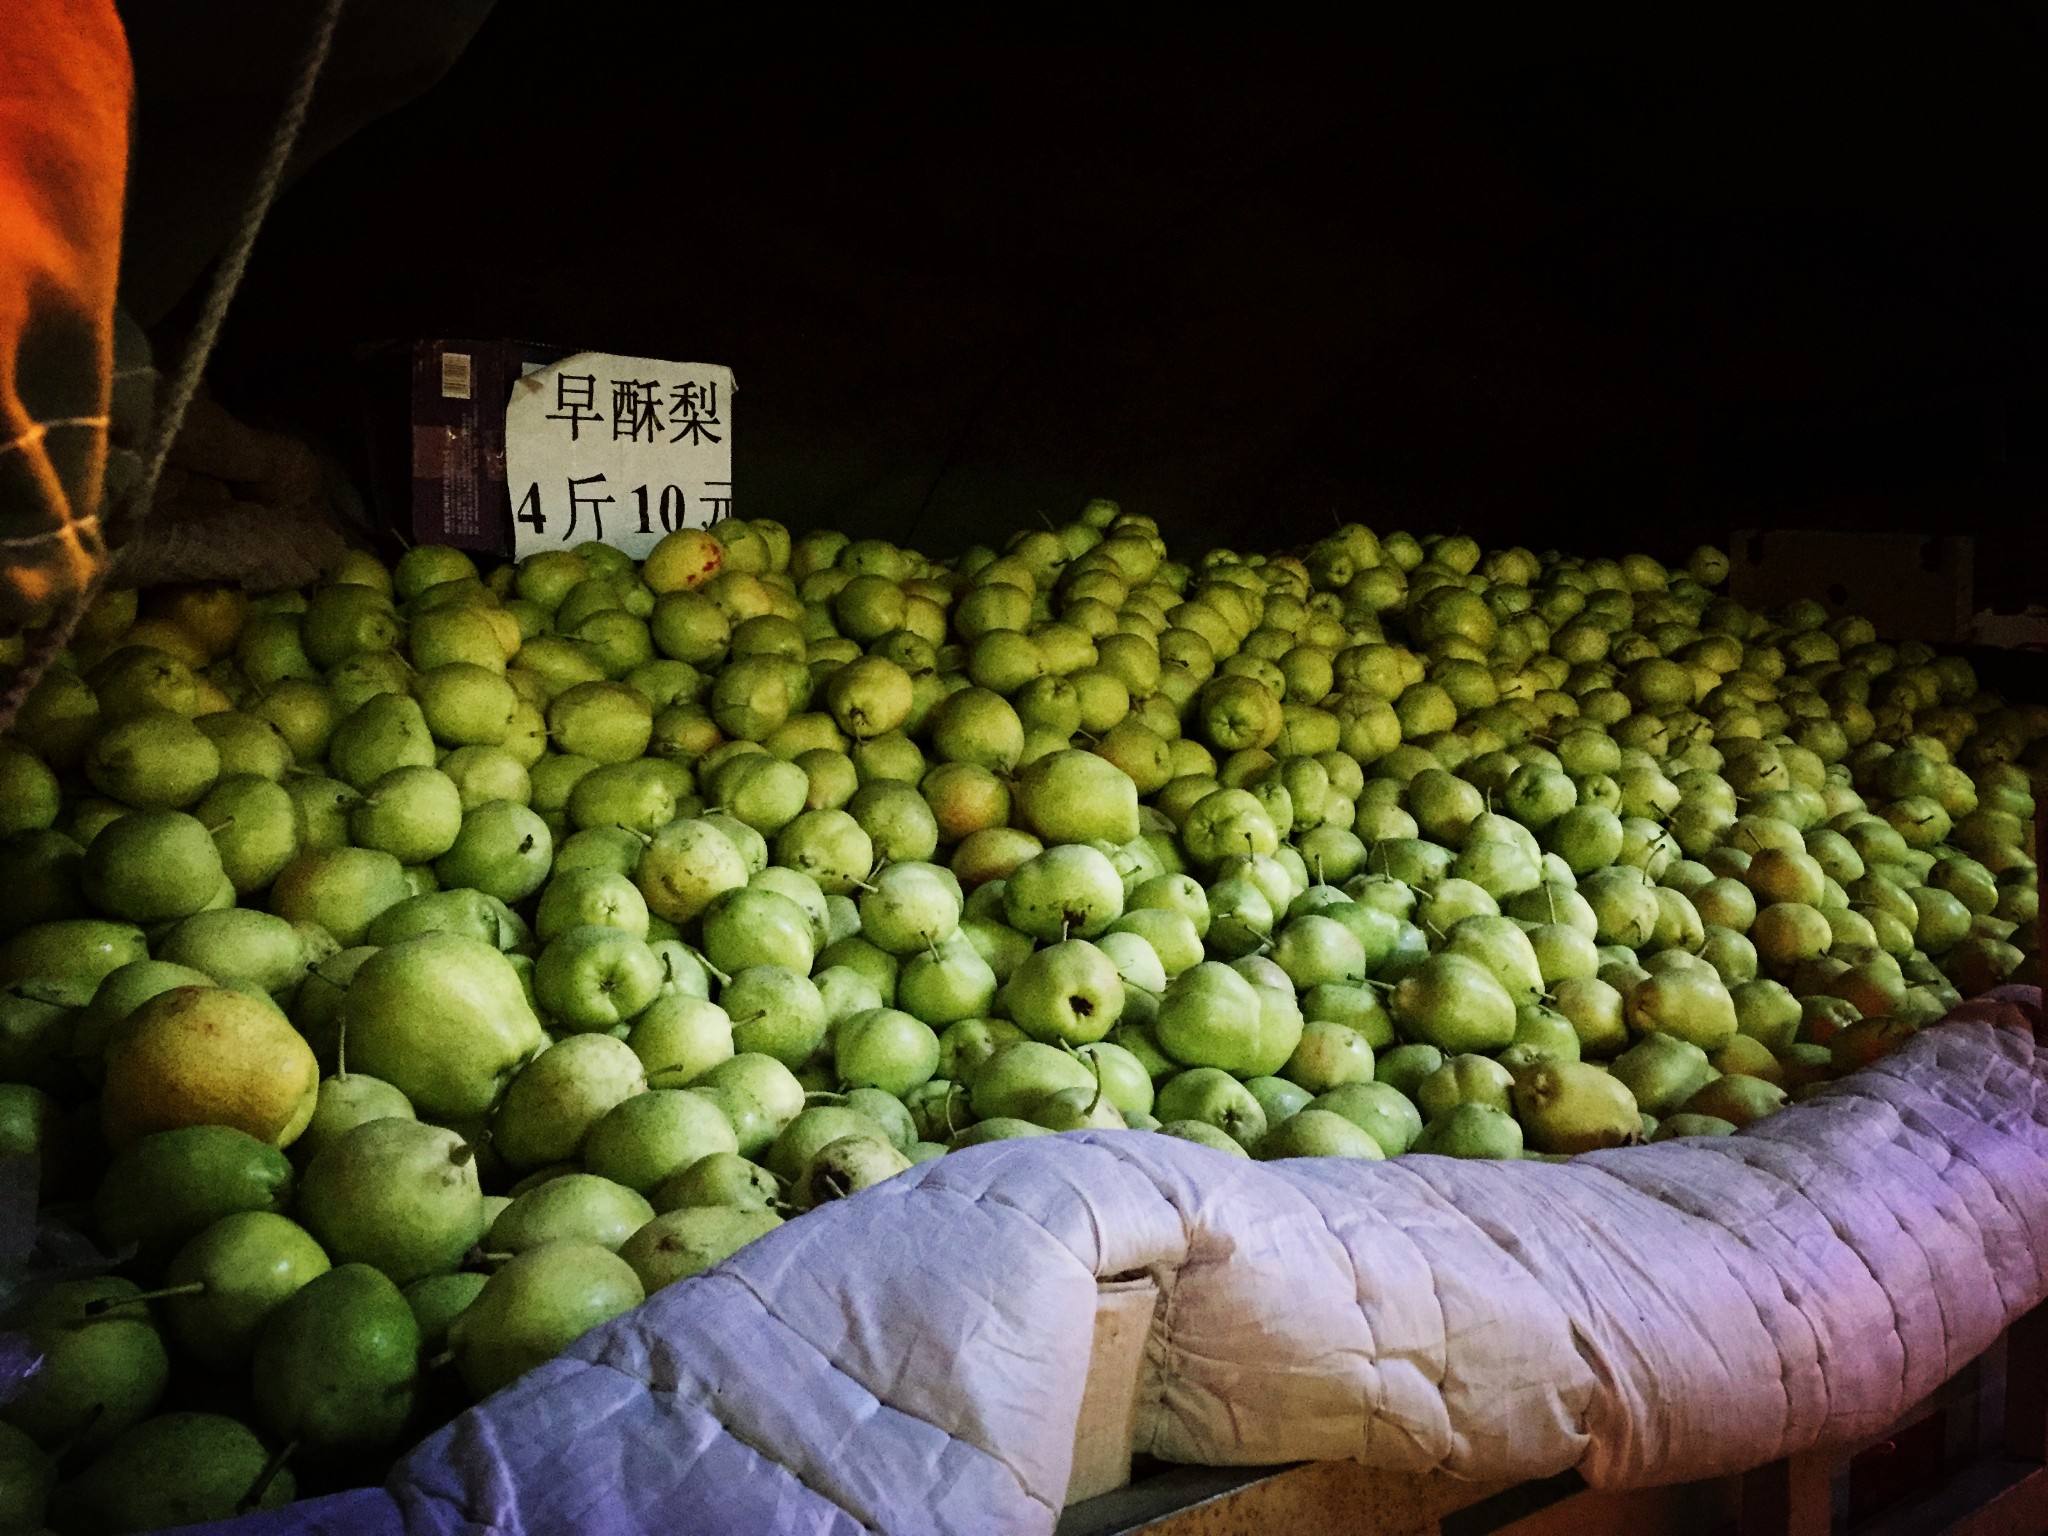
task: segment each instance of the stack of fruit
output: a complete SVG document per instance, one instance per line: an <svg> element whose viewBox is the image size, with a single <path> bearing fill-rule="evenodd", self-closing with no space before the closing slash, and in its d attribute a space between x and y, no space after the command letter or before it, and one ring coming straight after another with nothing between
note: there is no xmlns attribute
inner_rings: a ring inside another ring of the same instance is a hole
<svg viewBox="0 0 2048 1536"><path fill-rule="evenodd" d="M210 1516L351 1476L658 1288L708 1267L791 1216L962 1146L1073 1129L1154 1130L1237 1155L1558 1157L1647 1139L1728 1134L1881 1054L1967 994L2032 971L2037 917L2030 825L2048 712L1980 690L1967 664L1806 603L1761 616L1714 592L1726 561L1587 560L1346 526L1301 554L1171 560L1152 522L1095 502L1075 521L941 564L884 543L743 520L669 535L641 566L599 544L541 554L484 575L458 550L416 548L390 568L359 553L315 589L252 602L223 589L106 596L0 745L0 1150L41 1155L46 1245L68 1253L74 1277L19 1290L12 1319L42 1363L0 1408L0 1529L130 1530Z"/></svg>

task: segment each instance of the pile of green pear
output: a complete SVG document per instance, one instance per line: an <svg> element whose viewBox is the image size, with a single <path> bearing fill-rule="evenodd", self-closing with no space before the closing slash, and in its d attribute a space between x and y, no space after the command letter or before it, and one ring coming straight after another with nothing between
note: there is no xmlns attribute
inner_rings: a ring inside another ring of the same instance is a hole
<svg viewBox="0 0 2048 1536"><path fill-rule="evenodd" d="M1585 559L1344 526L1303 552L1172 560L1153 521L1095 501L1076 519L941 563L887 543L740 519L668 535L642 563L592 543L485 570L448 547L349 557L322 586L254 599L217 588L106 595L0 744L0 1152L39 1156L43 1229L102 1257L0 1296L42 1364L0 1407L0 1530L126 1531L213 1517L379 1474L398 1449L605 1321L802 1213L961 1147L1077 1129L1164 1133L1235 1156L1556 1158L1648 1140L1730 1134L1876 1059L1970 993L2035 974L2034 774L2048 765L2048 710L1981 689L1968 663L1807 602L1759 614L1718 593L1725 557Z"/></svg>

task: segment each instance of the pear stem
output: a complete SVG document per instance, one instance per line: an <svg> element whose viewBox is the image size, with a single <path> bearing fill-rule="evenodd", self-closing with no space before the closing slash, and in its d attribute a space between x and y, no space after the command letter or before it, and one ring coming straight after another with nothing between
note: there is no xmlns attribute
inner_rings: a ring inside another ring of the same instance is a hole
<svg viewBox="0 0 2048 1536"><path fill-rule="evenodd" d="M722 986L730 982L731 977L712 963L702 951L686 944L684 947L699 960L712 975L718 979Z"/></svg>
<svg viewBox="0 0 2048 1536"><path fill-rule="evenodd" d="M337 1021L336 1064L336 1080L346 1083L348 1077L346 1062L346 1016L344 1012Z"/></svg>
<svg viewBox="0 0 2048 1536"><path fill-rule="evenodd" d="M208 1287L205 1281L195 1281L184 1284L141 1292L132 1296L109 1297L88 1302L82 1310L87 1317L99 1317L116 1308L150 1301L204 1293Z"/></svg>
<svg viewBox="0 0 2048 1536"><path fill-rule="evenodd" d="M422 1363L424 1369L433 1370L444 1368L454 1362L455 1354L454 1349L448 1348L426 1359Z"/></svg>
<svg viewBox="0 0 2048 1536"><path fill-rule="evenodd" d="M253 1484L237 1503L236 1514L245 1514L258 1507L274 1481L298 1449L299 1441L294 1439L285 1443L266 1463Z"/></svg>

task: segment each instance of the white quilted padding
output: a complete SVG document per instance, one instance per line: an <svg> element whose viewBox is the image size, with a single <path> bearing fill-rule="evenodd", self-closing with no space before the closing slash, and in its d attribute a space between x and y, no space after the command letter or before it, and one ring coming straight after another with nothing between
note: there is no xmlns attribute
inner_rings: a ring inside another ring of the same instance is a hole
<svg viewBox="0 0 2048 1536"><path fill-rule="evenodd" d="M386 1515L337 1510L329 1529L439 1531L1048 1532L1062 1503L1099 1278L1145 1270L1161 1289L1140 1392L1139 1450L1190 1464L1259 1464L1327 1457L1490 1480L1543 1477L1575 1466L1596 1486L1644 1485L1712 1476L1881 1429L1989 1345L2012 1319L2048 1294L2048 1056L2034 1042L2039 993L2013 988L1745 1134L1596 1153L1567 1164L1467 1162L1432 1157L1251 1163L1157 1134L1093 1132L992 1144L941 1159L775 1231L711 1273L669 1288L434 1436L394 1472Z"/></svg>

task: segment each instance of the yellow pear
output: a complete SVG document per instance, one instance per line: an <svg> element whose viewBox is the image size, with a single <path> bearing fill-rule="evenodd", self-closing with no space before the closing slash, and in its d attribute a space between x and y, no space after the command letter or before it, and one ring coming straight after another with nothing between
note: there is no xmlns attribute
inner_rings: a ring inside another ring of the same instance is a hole
<svg viewBox="0 0 2048 1536"><path fill-rule="evenodd" d="M317 1101L318 1065L310 1047L272 1003L226 987L176 987L147 1001L115 1028L107 1049L101 1120L110 1143L117 1149L151 1133L195 1125L227 1125L281 1149L305 1130Z"/></svg>

